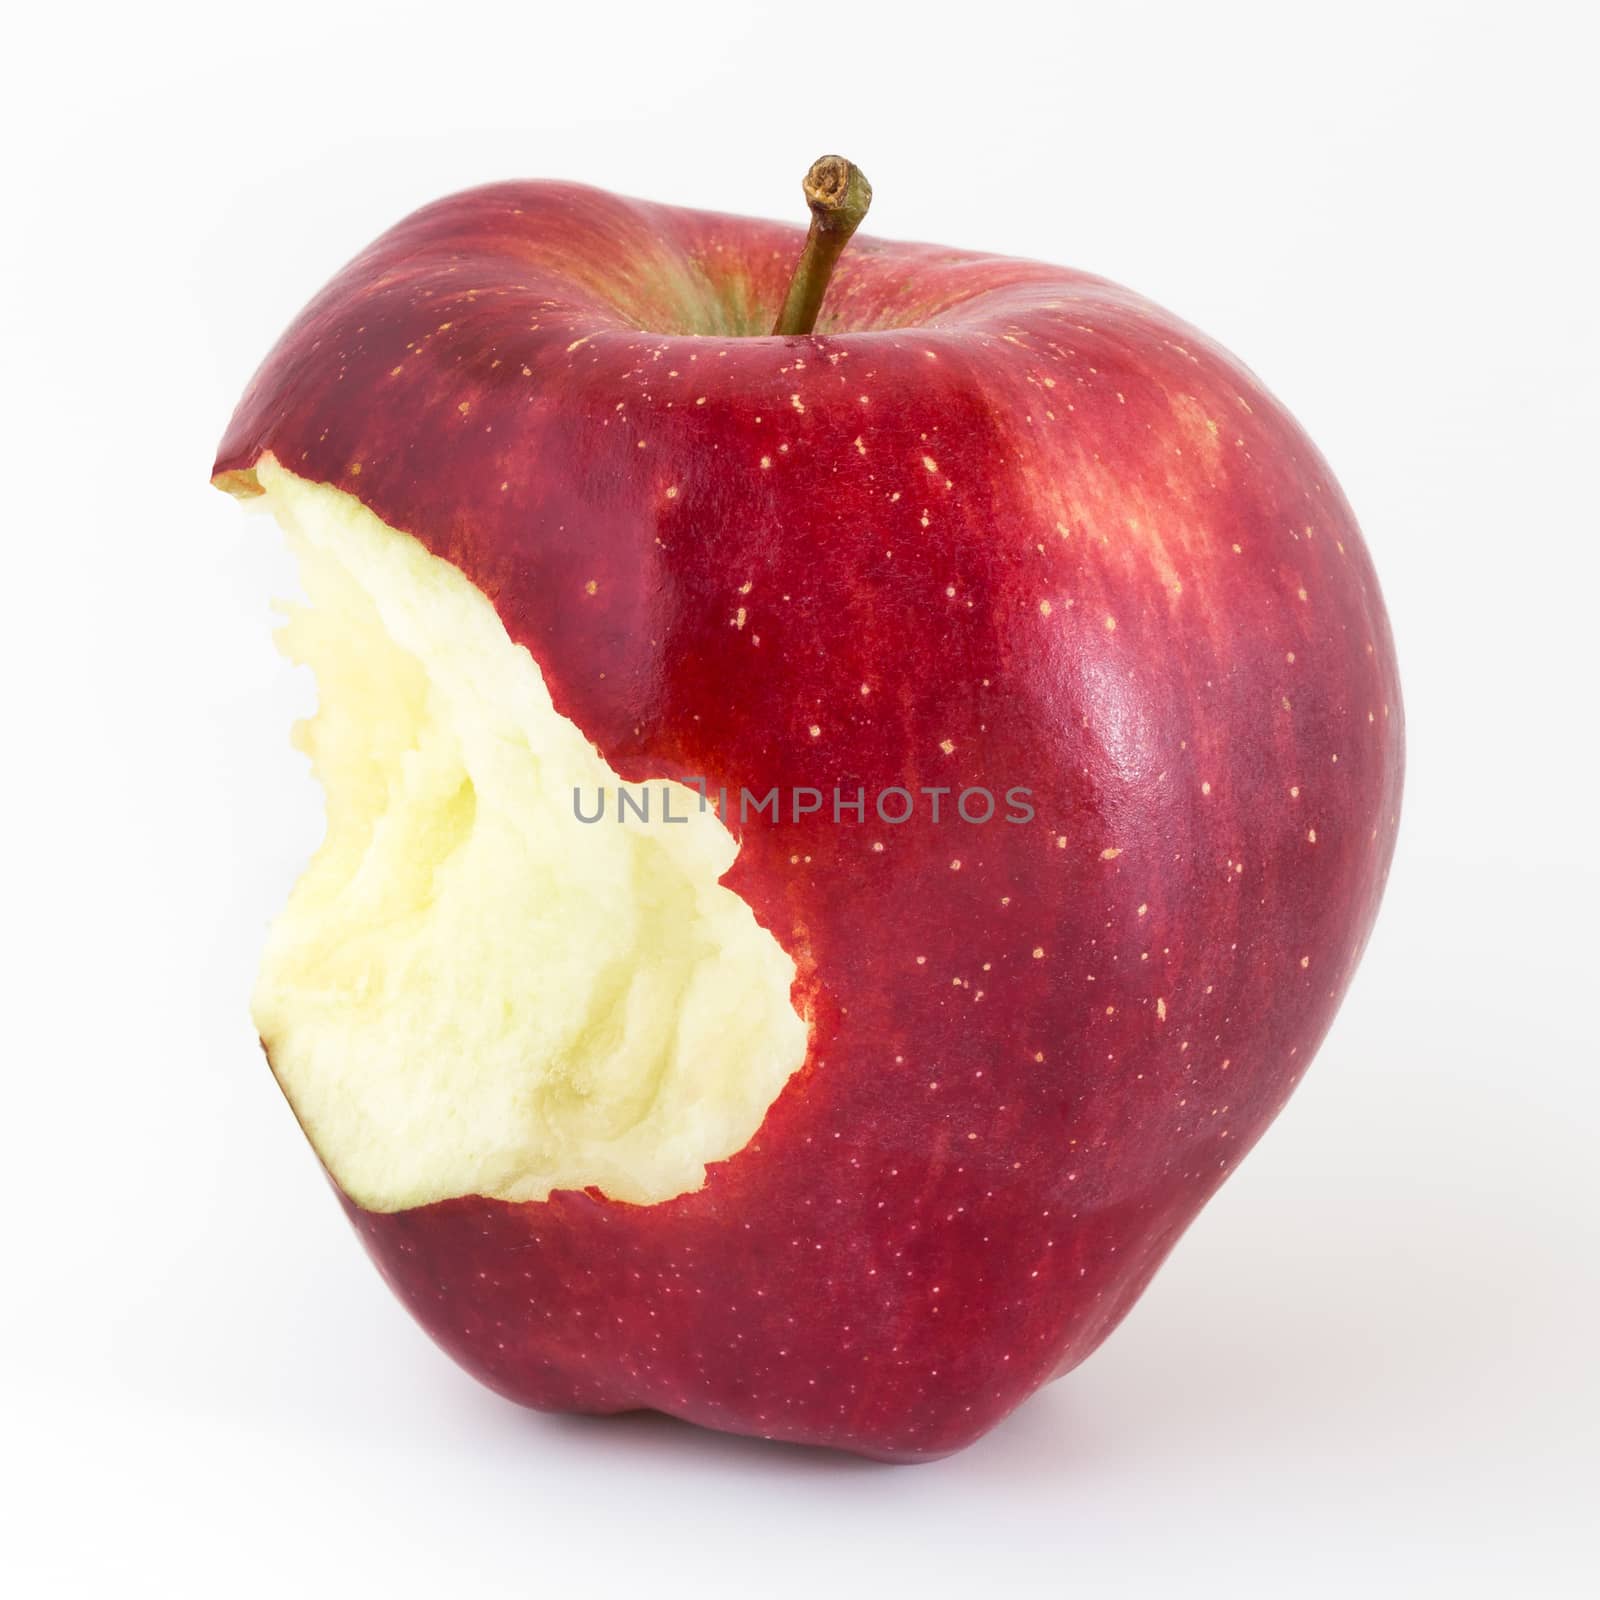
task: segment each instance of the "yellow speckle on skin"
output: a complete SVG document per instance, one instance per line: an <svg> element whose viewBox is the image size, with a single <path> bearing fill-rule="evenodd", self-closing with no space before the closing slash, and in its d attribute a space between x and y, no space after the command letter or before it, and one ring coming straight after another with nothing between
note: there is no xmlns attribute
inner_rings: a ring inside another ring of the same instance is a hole
<svg viewBox="0 0 1600 1600"><path fill-rule="evenodd" d="M950 870L955 871L959 871L961 867L961 860L957 858L951 861L950 866Z"/></svg>
<svg viewBox="0 0 1600 1600"><path fill-rule="evenodd" d="M1136 913L1138 917L1143 918L1147 913L1149 908L1147 903L1143 903L1138 906Z"/></svg>
<svg viewBox="0 0 1600 1600"><path fill-rule="evenodd" d="M1308 591L1303 587L1297 590L1299 600L1300 599L1303 603L1308 600Z"/></svg>
<svg viewBox="0 0 1600 1600"><path fill-rule="evenodd" d="M585 585L585 593L591 596L596 595L598 588L598 584L596 580L590 578Z"/></svg>
<svg viewBox="0 0 1600 1600"><path fill-rule="evenodd" d="M949 739L941 740L940 749L947 755L953 754L955 749L953 741Z"/></svg>
<svg viewBox="0 0 1600 1600"><path fill-rule="evenodd" d="M1056 847L1059 849L1065 849L1067 845L1067 837L1065 834L1056 836Z"/></svg>
<svg viewBox="0 0 1600 1600"><path fill-rule="evenodd" d="M854 446L860 455L865 456L867 452L863 439L858 435L854 441Z"/></svg>
<svg viewBox="0 0 1600 1600"><path fill-rule="evenodd" d="M583 336L569 344L566 348L566 353L570 353L574 352L587 342L591 336Z"/></svg>
<svg viewBox="0 0 1600 1600"><path fill-rule="evenodd" d="M821 730L820 726L816 724L812 724L809 728L809 733L812 738L819 738L821 734Z"/></svg>
<svg viewBox="0 0 1600 1600"><path fill-rule="evenodd" d="M676 498L678 493L678 486L669 486L665 492L665 497L670 500Z"/></svg>
<svg viewBox="0 0 1600 1600"><path fill-rule="evenodd" d="M922 458L922 464L927 471L932 474L937 474L939 470L937 462L930 456L924 455Z"/></svg>
<svg viewBox="0 0 1600 1600"><path fill-rule="evenodd" d="M1201 787L1202 795L1208 796L1211 792L1211 785L1209 781L1203 781Z"/></svg>
<svg viewBox="0 0 1600 1600"><path fill-rule="evenodd" d="M403 364L392 368L389 375L391 378L399 375L403 370Z"/></svg>
<svg viewBox="0 0 1600 1600"><path fill-rule="evenodd" d="M1104 619L1104 628L1108 631L1115 631L1117 625L1116 620L1112 615L1107 615Z"/></svg>
<svg viewBox="0 0 1600 1600"><path fill-rule="evenodd" d="M885 849L884 844L880 841L875 841L872 846L873 852L881 852Z"/></svg>
<svg viewBox="0 0 1600 1600"><path fill-rule="evenodd" d="M763 455L760 459L760 465L763 470L769 469L771 465L771 460L770 456Z"/></svg>
<svg viewBox="0 0 1600 1600"><path fill-rule="evenodd" d="M871 692L870 685L864 682L859 687L859 693L863 696L868 696Z"/></svg>
<svg viewBox="0 0 1600 1600"><path fill-rule="evenodd" d="M1166 1018L1167 1010L1164 998L1157 998L1156 1008L1158 1019L1164 1021Z"/></svg>
<svg viewBox="0 0 1600 1600"><path fill-rule="evenodd" d="M1307 838L1309 843L1314 844L1317 842L1317 836L1315 828L1308 829Z"/></svg>
<svg viewBox="0 0 1600 1600"><path fill-rule="evenodd" d="M1101 860L1112 860L1118 857L1122 853L1119 847L1108 847L1102 850L1101 855Z"/></svg>
<svg viewBox="0 0 1600 1600"><path fill-rule="evenodd" d="M1038 608L1041 615L1048 618L1052 613L1052 607L1051 602L1047 599L1042 599L1039 603Z"/></svg>
<svg viewBox="0 0 1600 1600"><path fill-rule="evenodd" d="M1032 958L1038 960L1044 958L1044 951L1042 947L1035 947L1032 952Z"/></svg>
<svg viewBox="0 0 1600 1600"><path fill-rule="evenodd" d="M1300 786L1296 785L1290 787L1289 791L1291 798L1298 798L1300 794Z"/></svg>
<svg viewBox="0 0 1600 1600"><path fill-rule="evenodd" d="M806 409L798 393L795 393L790 396L791 404L796 411L800 413L804 413Z"/></svg>
<svg viewBox="0 0 1600 1600"><path fill-rule="evenodd" d="M350 476L359 476L362 470L362 464L358 461L350 464L349 469Z"/></svg>
<svg viewBox="0 0 1600 1600"><path fill-rule="evenodd" d="M747 620L747 611L745 607L741 606L737 611L734 618L734 626L738 629L743 629Z"/></svg>
<svg viewBox="0 0 1600 1600"><path fill-rule="evenodd" d="M1302 969L1307 969L1309 966L1309 956L1302 956L1299 963Z"/></svg>
<svg viewBox="0 0 1600 1600"><path fill-rule="evenodd" d="M465 401L458 403L458 412L463 415L469 414L470 408L470 402Z"/></svg>

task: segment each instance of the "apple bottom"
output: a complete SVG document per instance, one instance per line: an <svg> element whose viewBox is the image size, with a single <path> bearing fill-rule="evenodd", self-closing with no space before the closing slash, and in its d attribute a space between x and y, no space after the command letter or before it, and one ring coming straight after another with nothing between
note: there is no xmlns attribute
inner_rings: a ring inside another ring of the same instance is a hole
<svg viewBox="0 0 1600 1600"><path fill-rule="evenodd" d="M791 1214L763 1225L719 1222L702 1193L662 1205L636 1208L578 1192L556 1192L546 1202L518 1204L468 1197L395 1213L367 1212L340 1193L344 1208L380 1273L430 1337L468 1373L511 1401L542 1411L602 1415L649 1409L719 1431L843 1450L890 1464L939 1460L974 1442L1038 1389L1086 1359L1133 1305L1194 1214L1193 1193L1151 1197L1078 1219L1049 1245L1015 1227L940 1276L945 1282L885 1287L872 1241L848 1229L795 1252Z"/></svg>

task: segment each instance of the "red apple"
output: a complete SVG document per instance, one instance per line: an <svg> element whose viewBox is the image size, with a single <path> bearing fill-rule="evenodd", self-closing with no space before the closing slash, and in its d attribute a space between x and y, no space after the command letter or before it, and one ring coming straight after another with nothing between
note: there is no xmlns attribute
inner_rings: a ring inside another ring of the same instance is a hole
<svg viewBox="0 0 1600 1600"><path fill-rule="evenodd" d="M958 1450L1092 1351L1126 1313L1174 1242L1282 1106L1327 1030L1371 929L1394 843L1402 770L1400 688L1378 584L1351 512L1320 455L1249 371L1199 333L1136 295L1079 271L922 245L857 240L839 263L815 334L770 336L803 236L789 226L645 204L566 184L522 181L461 193L409 216L341 271L294 322L251 383L217 454L215 482L239 496L267 492L303 555L312 604L289 624L289 648L318 667L323 708L302 737L328 790L329 838L273 935L255 1013L271 1062L380 1271L432 1337L485 1384L531 1407L601 1413L651 1407L716 1428L912 1461ZM577 817L618 782L655 796L653 820ZM699 782L730 807L662 824L662 786ZM963 790L995 797L986 822L956 812ZM782 815L737 806L778 788Z"/></svg>

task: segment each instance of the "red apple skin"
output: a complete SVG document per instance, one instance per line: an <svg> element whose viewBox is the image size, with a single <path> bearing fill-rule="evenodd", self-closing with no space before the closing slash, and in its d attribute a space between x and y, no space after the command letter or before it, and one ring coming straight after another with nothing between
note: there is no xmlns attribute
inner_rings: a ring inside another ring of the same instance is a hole
<svg viewBox="0 0 1600 1600"><path fill-rule="evenodd" d="M410 216L343 270L292 325L250 385L215 462L218 483L244 494L261 455L351 494L471 577L541 666L556 702L625 778L868 791L868 820L748 821L728 880L796 960L811 1049L750 1144L681 1198L642 1208L577 1191L522 1205L471 1197L391 1215L345 1206L379 1269L421 1324L462 1366L505 1396L545 1410L603 1413L650 1407L715 1428L910 1462L958 1450L1092 1351L1127 1312L1180 1234L1285 1102L1326 1032L1371 929L1393 848L1402 776L1401 704L1390 632L1367 551L1327 464L1252 374L1193 329L1111 283L1056 267L858 237L842 261L815 337L692 336L684 302L718 282L758 328L782 299L799 229L642 204L562 183L506 183L452 197ZM918 819L894 828L871 817L870 795L890 785L1029 787L1037 818L1024 825Z"/></svg>

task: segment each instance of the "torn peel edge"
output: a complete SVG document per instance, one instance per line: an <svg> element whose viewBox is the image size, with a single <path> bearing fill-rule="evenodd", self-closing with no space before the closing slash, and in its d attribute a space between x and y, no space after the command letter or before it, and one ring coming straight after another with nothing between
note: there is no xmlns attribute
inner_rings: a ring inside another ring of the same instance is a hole
<svg viewBox="0 0 1600 1600"><path fill-rule="evenodd" d="M247 500L262 497L266 493L260 482L256 465L245 468L224 469L214 472L211 481L215 487L239 500Z"/></svg>

